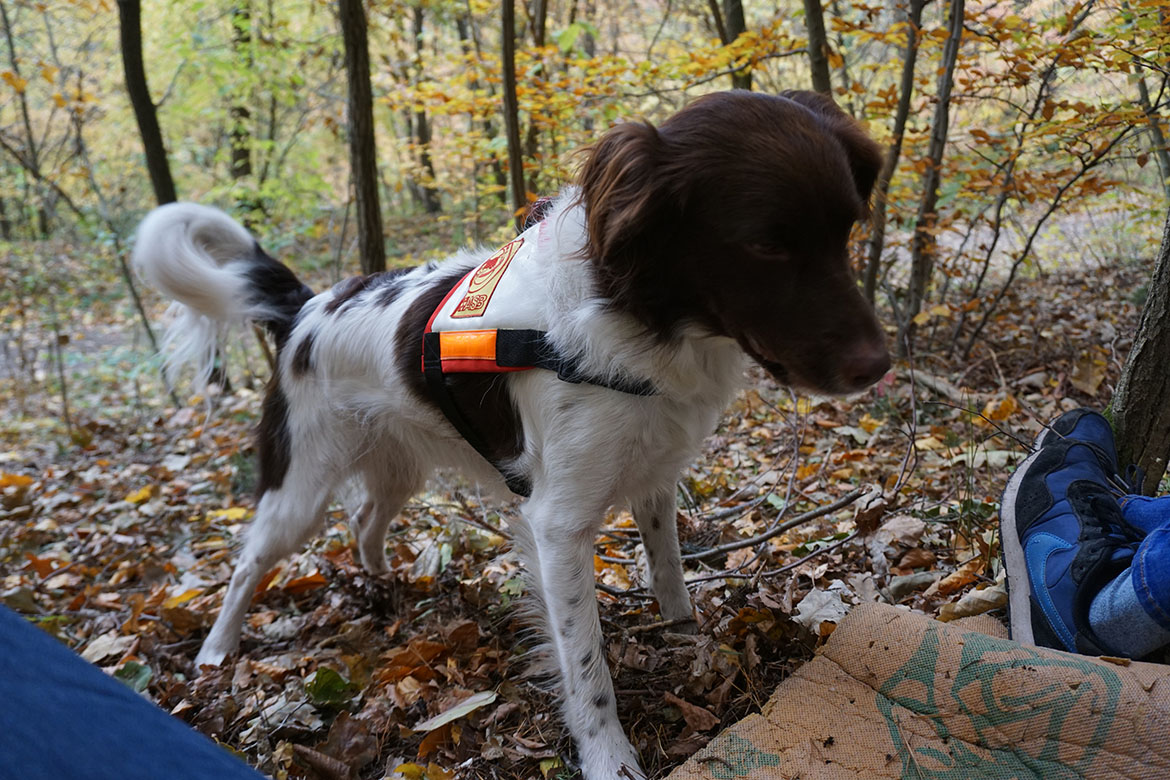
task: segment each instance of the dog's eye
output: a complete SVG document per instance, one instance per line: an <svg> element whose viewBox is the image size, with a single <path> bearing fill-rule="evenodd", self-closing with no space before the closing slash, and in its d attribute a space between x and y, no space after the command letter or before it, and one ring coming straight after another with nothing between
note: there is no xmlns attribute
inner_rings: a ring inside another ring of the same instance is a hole
<svg viewBox="0 0 1170 780"><path fill-rule="evenodd" d="M745 248L750 252L756 255L771 258L787 256L788 251L780 242L767 240L767 241L745 243Z"/></svg>

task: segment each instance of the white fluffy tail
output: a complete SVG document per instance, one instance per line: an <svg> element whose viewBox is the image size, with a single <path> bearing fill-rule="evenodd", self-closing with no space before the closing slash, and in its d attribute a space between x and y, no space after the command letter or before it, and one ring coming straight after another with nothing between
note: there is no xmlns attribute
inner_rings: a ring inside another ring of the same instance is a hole
<svg viewBox="0 0 1170 780"><path fill-rule="evenodd" d="M166 374L172 381L176 370L189 363L196 367L195 388L204 388L213 370L218 346L228 329L250 322L262 324L282 342L298 309L313 293L298 282L291 271L263 253L251 233L219 209L191 203L171 203L155 209L139 224L132 262L137 273L145 282L177 302L167 311L171 319L163 342ZM295 290L292 301L288 300L290 289Z"/></svg>

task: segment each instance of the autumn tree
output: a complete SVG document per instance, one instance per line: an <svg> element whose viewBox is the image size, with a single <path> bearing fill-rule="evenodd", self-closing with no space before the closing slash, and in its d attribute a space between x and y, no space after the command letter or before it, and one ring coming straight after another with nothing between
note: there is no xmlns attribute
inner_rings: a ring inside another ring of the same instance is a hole
<svg viewBox="0 0 1170 780"><path fill-rule="evenodd" d="M808 38L808 54L811 71L812 85L813 90L826 94L831 94L832 88L829 65L829 44L824 22L823 9L820 0L803 0Z"/></svg>
<svg viewBox="0 0 1170 780"><path fill-rule="evenodd" d="M519 126L519 111L516 90L515 55L515 15L514 0L504 0L502 5L501 24L501 56L503 72L503 107L509 165L509 176L513 213L518 216L526 206L527 200L523 171L523 162Z"/></svg>
<svg viewBox="0 0 1170 780"><path fill-rule="evenodd" d="M338 11L344 41L348 91L348 129L352 177L355 196L360 254L363 273L370 274L385 270L386 266L384 237L379 197L379 183L374 134L372 95L369 64L367 22L362 0L339 0Z"/></svg>
<svg viewBox="0 0 1170 780"><path fill-rule="evenodd" d="M913 95L921 29L922 13L927 0L909 0L905 21L906 39L901 76L898 88L898 101L893 120L892 135L883 164L874 188L868 243L869 249L864 281L864 292L868 300L874 300L884 246L889 188L900 159L907 120Z"/></svg>
<svg viewBox="0 0 1170 780"><path fill-rule="evenodd" d="M948 29L938 81L930 139L921 186L922 194L919 204L911 247L911 265L908 298L899 318L899 331L896 341L898 349L905 352L911 350L915 321L926 295L934 265L935 233L938 217L937 208L942 162L947 140L951 108L951 93L964 28L965 6L964 0L951 0L949 4Z"/></svg>

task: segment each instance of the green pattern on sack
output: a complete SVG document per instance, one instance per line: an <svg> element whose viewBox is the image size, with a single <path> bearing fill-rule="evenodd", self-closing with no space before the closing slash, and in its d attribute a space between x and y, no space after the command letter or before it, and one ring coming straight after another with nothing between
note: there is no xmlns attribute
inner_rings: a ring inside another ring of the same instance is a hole
<svg viewBox="0 0 1170 780"><path fill-rule="evenodd" d="M930 625L917 650L878 690L875 703L884 716L906 780L968 780L973 777L1048 780L1082 779L1097 757L1114 721L1122 683L1118 675L1110 668L1075 655L1044 655L1032 648L973 632L963 634L960 662L949 690L936 672L940 651L940 636L937 625ZM1018 669L1075 669L1083 678L1073 686L1057 680L1033 690L995 693L996 675ZM965 718L976 736L974 745L955 738L945 724L935 696L948 696L958 708L952 718ZM909 720L928 722L946 748L910 745L923 739L902 726ZM1028 747L1008 743L1000 728L1025 721L1034 721ZM1068 755L1078 747L1060 738L1068 726L1084 737L1079 756ZM975 705L975 710L964 701L964 693Z"/></svg>
<svg viewBox="0 0 1170 780"><path fill-rule="evenodd" d="M726 738L719 741L718 749L721 755L703 758L709 773L718 780L735 780L746 776L756 769L779 766L781 761L778 755L759 750L753 743L734 734L728 734Z"/></svg>

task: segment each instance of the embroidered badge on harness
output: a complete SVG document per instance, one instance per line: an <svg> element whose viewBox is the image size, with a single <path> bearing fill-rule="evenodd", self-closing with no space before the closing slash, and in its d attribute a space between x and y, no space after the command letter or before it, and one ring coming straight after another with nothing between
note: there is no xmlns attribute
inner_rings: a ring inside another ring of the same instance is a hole
<svg viewBox="0 0 1170 780"><path fill-rule="evenodd" d="M506 244L476 269L469 282L467 290L462 299L450 314L450 318L467 318L483 316L495 290L512 260L523 244L525 239L521 236Z"/></svg>

